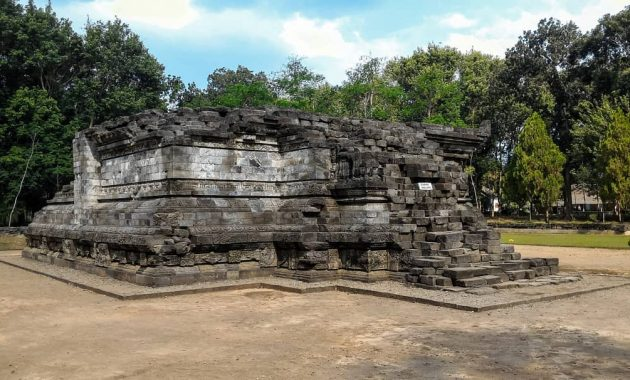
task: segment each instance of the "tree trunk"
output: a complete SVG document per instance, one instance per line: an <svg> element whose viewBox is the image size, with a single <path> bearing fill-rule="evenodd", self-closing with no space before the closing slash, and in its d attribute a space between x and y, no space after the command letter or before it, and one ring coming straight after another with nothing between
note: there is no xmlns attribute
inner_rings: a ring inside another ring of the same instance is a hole
<svg viewBox="0 0 630 380"><path fill-rule="evenodd" d="M563 190L564 206L564 220L572 220L573 218L572 211L573 213L572 206L572 191L570 170L567 164L563 170L564 182Z"/></svg>
<svg viewBox="0 0 630 380"><path fill-rule="evenodd" d="M472 174L469 174L469 175L473 189L473 191L475 199L475 203L478 210L480 209L479 201L477 195L475 183L474 178Z"/></svg>
<svg viewBox="0 0 630 380"><path fill-rule="evenodd" d="M545 210L545 220L546 224L549 224L549 210L548 206Z"/></svg>
<svg viewBox="0 0 630 380"><path fill-rule="evenodd" d="M12 208L9 216L8 227L11 227L12 217L16 207L18 199L22 189L25 178L27 174L28 168L31 160L34 153L36 142L36 135L32 137L32 139L31 150L22 176L18 190L16 194Z"/></svg>

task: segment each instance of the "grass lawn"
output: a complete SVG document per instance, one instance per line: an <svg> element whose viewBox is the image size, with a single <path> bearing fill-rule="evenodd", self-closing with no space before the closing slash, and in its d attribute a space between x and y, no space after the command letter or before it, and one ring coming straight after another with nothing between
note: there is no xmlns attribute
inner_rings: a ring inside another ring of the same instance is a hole
<svg viewBox="0 0 630 380"><path fill-rule="evenodd" d="M552 246L595 248L626 249L630 249L628 243L630 236L607 234L564 234L542 233L521 233L501 232L501 242L506 244Z"/></svg>

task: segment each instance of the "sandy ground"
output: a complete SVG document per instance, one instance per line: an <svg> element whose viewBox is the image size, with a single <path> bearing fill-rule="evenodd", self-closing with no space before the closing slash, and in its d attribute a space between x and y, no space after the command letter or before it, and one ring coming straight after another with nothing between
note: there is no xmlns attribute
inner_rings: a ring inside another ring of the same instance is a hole
<svg viewBox="0 0 630 380"><path fill-rule="evenodd" d="M560 259L560 268L564 271L580 271L590 273L603 273L630 276L630 249L623 250L603 249L559 247L516 245L515 249L525 257L556 257Z"/></svg>
<svg viewBox="0 0 630 380"><path fill-rule="evenodd" d="M41 379L132 378L136 379L215 378L267 379L338 378L507 378L630 378L630 286L548 303L540 303L489 312L473 313L371 297L333 292L302 295L265 290L248 290L172 297L139 301L119 301L76 288L15 268L0 264L0 379Z"/></svg>

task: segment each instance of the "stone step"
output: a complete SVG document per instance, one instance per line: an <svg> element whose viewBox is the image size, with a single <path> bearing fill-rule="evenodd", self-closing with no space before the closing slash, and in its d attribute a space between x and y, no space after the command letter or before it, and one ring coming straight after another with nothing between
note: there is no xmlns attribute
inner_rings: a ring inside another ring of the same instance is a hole
<svg viewBox="0 0 630 380"><path fill-rule="evenodd" d="M550 267L548 266L536 266L538 267L533 267L532 270L534 270L536 275L536 277L542 276L546 276L550 274Z"/></svg>
<svg viewBox="0 0 630 380"><path fill-rule="evenodd" d="M530 263L530 267L534 268L535 267L540 267L547 266L545 258L526 258L523 260L529 261Z"/></svg>
<svg viewBox="0 0 630 380"><path fill-rule="evenodd" d="M502 243L501 248L501 253L509 253L507 254L513 253L515 252L514 247L513 245L503 245Z"/></svg>
<svg viewBox="0 0 630 380"><path fill-rule="evenodd" d="M451 257L451 263L459 265L460 264L468 264L473 262L473 255L469 254L464 254L460 255L456 255Z"/></svg>
<svg viewBox="0 0 630 380"><path fill-rule="evenodd" d="M430 286L452 286L453 284L451 279L447 277L436 275L424 275L419 277L419 282L422 284Z"/></svg>
<svg viewBox="0 0 630 380"><path fill-rule="evenodd" d="M447 256L452 257L465 254L466 251L462 248L456 248L452 249L448 249L440 250L437 252L442 256Z"/></svg>
<svg viewBox="0 0 630 380"><path fill-rule="evenodd" d="M556 258L524 258L523 260L529 261L531 267L545 266L558 265L558 259Z"/></svg>
<svg viewBox="0 0 630 380"><path fill-rule="evenodd" d="M501 267L490 265L481 265L477 267L479 267L487 269L489 275L495 275L499 276L505 274L505 272Z"/></svg>
<svg viewBox="0 0 630 380"><path fill-rule="evenodd" d="M547 258L545 259L548 266L558 266L559 264L559 259L557 258Z"/></svg>
<svg viewBox="0 0 630 380"><path fill-rule="evenodd" d="M497 284L501 282L501 278L498 276L489 275L481 276L470 278L455 280L454 283L456 286L465 287L476 287Z"/></svg>
<svg viewBox="0 0 630 380"><path fill-rule="evenodd" d="M443 243L450 242L460 242L463 238L463 233L460 231L441 231L439 232L429 232L425 235L425 239L428 241Z"/></svg>
<svg viewBox="0 0 630 380"><path fill-rule="evenodd" d="M484 240L496 240L500 239L500 235L499 232L493 229L484 229L476 231L477 234L481 234Z"/></svg>
<svg viewBox="0 0 630 380"><path fill-rule="evenodd" d="M518 260L522 259L521 254L522 253L517 252L515 252L511 254L513 260Z"/></svg>
<svg viewBox="0 0 630 380"><path fill-rule="evenodd" d="M424 257L416 258L412 259L412 266L422 268L426 267L441 268L445 267L450 261L448 262L442 258L437 258L437 256L432 257Z"/></svg>
<svg viewBox="0 0 630 380"><path fill-rule="evenodd" d="M487 285L494 285L500 283L504 281L507 281L507 276L505 279L500 276L494 275L484 275L486 276L481 276L477 278L484 278L486 281Z"/></svg>
<svg viewBox="0 0 630 380"><path fill-rule="evenodd" d="M470 233L464 235L464 242L470 244L481 244L482 242L482 236L479 234Z"/></svg>
<svg viewBox="0 0 630 380"><path fill-rule="evenodd" d="M451 264L450 263L449 268L467 268L475 266L472 264L474 263L461 263L457 264Z"/></svg>
<svg viewBox="0 0 630 380"><path fill-rule="evenodd" d="M489 274L489 269L482 267L476 267L470 266L472 267L455 267L444 269L443 275L452 279L457 280L470 278L487 275Z"/></svg>
<svg viewBox="0 0 630 380"><path fill-rule="evenodd" d="M495 254L481 253L481 258L482 262L489 262L502 261L503 259L502 254Z"/></svg>
<svg viewBox="0 0 630 380"><path fill-rule="evenodd" d="M462 242L458 241L449 241L445 242L441 242L440 245L440 250L447 250L461 248L465 245Z"/></svg>
<svg viewBox="0 0 630 380"><path fill-rule="evenodd" d="M512 253L501 253L500 256L502 261L514 260L514 254Z"/></svg>
<svg viewBox="0 0 630 380"><path fill-rule="evenodd" d="M492 265L495 266L502 268L505 271L511 271L529 269L530 267L530 261L526 260L506 260L508 261L498 262L491 262Z"/></svg>
<svg viewBox="0 0 630 380"><path fill-rule="evenodd" d="M535 271L530 269L526 269L528 270L516 270L508 271L504 272L508 275L509 280L512 281L524 279L534 279L535 277Z"/></svg>

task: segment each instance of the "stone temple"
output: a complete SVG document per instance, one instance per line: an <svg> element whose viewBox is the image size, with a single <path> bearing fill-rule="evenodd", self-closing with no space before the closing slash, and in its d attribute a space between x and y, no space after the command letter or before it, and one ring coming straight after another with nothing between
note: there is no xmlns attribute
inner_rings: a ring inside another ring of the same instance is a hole
<svg viewBox="0 0 630 380"><path fill-rule="evenodd" d="M489 134L489 128L463 129L417 123L398 123L330 117L287 110L221 109L193 110L184 108L174 112L147 111L130 117L122 117L79 132L73 142L75 181L61 190L35 217L27 232L28 245L22 256L145 285L160 286L271 275L308 281L347 279L365 281L394 280L432 287L492 285L501 282L557 273L558 259L523 259L509 246L501 246L498 232L488 227L482 215L471 205L463 165Z"/></svg>

